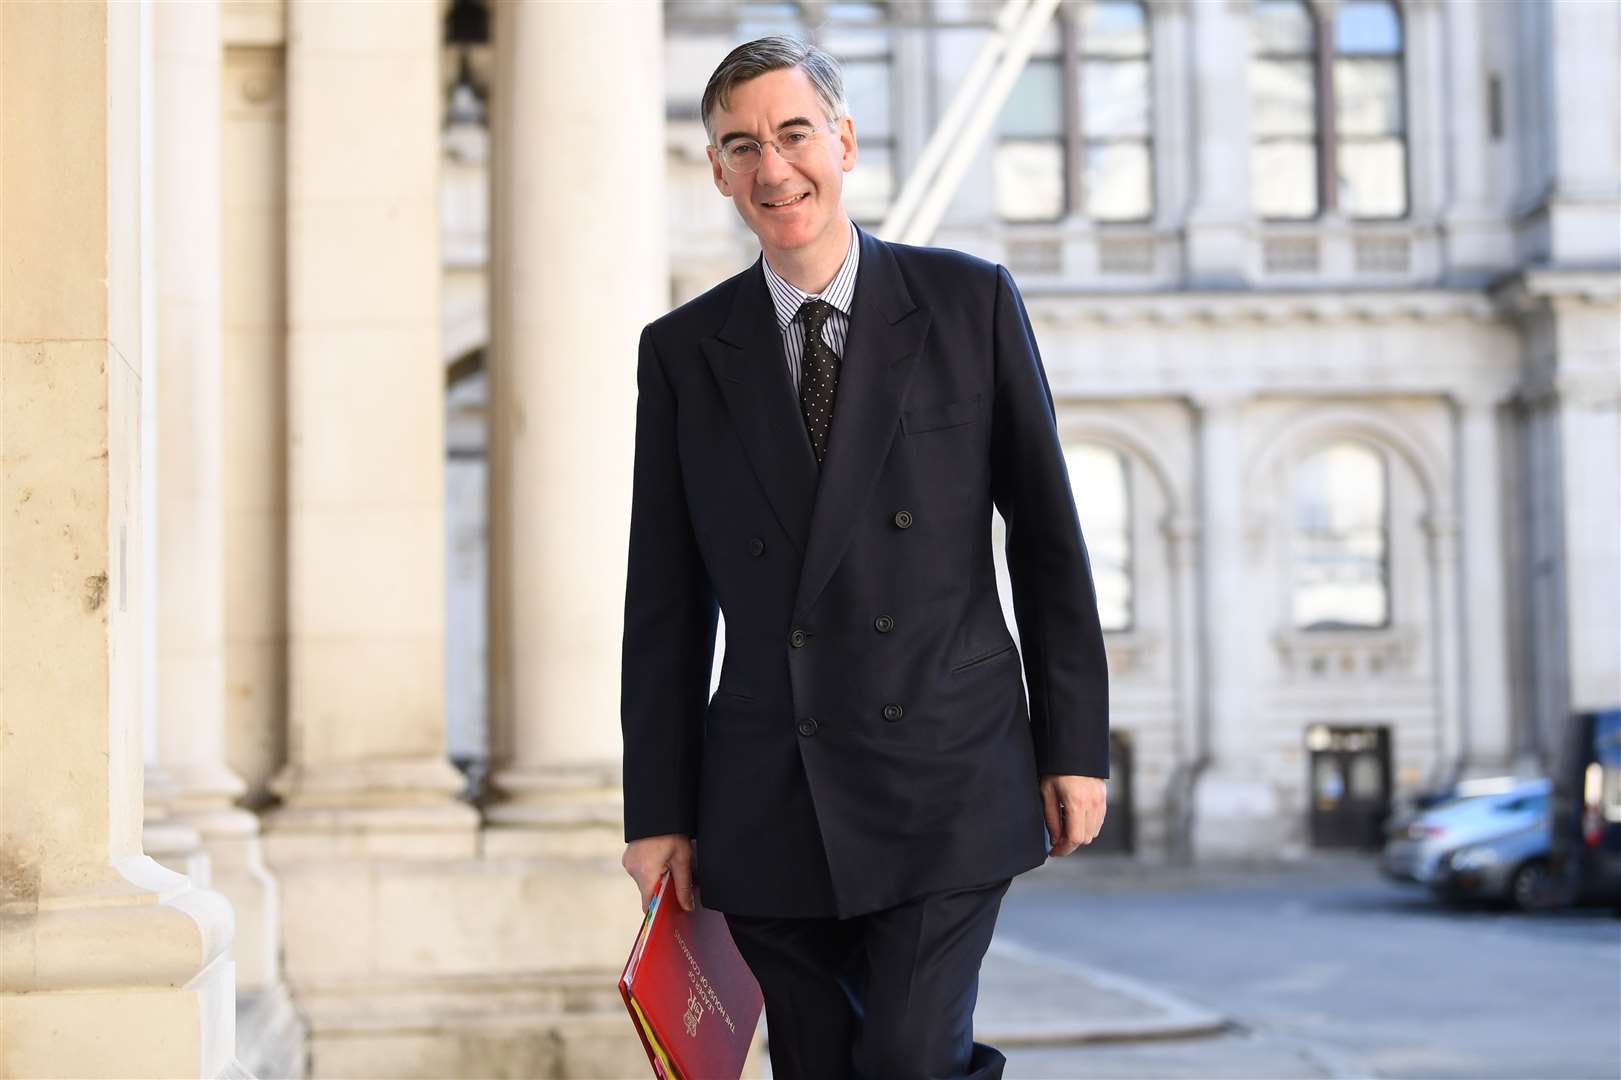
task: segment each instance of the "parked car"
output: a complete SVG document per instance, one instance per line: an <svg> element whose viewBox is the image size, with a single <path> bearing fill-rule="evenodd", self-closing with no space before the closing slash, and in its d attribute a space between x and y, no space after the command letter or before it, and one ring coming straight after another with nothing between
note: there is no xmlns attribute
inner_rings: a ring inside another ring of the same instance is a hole
<svg viewBox="0 0 1621 1080"><path fill-rule="evenodd" d="M1545 911L1564 905L1568 896L1551 871L1551 782L1547 791L1488 798L1482 802L1491 804L1489 815L1501 815L1500 820L1507 831L1453 848L1437 860L1427 884L1438 897L1447 900L1508 901L1524 911Z"/></svg>
<svg viewBox="0 0 1621 1080"><path fill-rule="evenodd" d="M1552 870L1573 902L1593 901L1613 904L1621 915L1621 708L1581 713L1572 717L1556 781L1552 828Z"/></svg>
<svg viewBox="0 0 1621 1080"><path fill-rule="evenodd" d="M1430 886L1438 895L1512 899L1522 894L1531 905L1546 905L1549 843L1549 807L1552 783L1548 778L1524 778L1507 782L1493 781L1478 785L1470 792L1438 803L1394 827L1378 860L1381 871L1391 879Z"/></svg>

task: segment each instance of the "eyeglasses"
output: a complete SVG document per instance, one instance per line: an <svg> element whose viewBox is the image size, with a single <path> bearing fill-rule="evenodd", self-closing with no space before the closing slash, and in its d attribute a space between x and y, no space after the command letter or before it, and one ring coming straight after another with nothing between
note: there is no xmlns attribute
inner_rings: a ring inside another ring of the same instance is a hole
<svg viewBox="0 0 1621 1080"><path fill-rule="evenodd" d="M735 173L744 174L756 171L763 157L763 145L772 145L785 162L797 162L815 141L820 133L836 128L836 119L820 125L813 126L798 125L781 129L775 139L767 139L764 143L750 138L738 138L728 143L717 151L725 167Z"/></svg>

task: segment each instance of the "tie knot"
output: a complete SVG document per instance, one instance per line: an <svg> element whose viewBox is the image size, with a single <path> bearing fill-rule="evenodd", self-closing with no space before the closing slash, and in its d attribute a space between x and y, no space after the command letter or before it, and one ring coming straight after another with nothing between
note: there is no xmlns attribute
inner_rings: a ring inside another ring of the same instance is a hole
<svg viewBox="0 0 1621 1080"><path fill-rule="evenodd" d="M804 301L796 316L805 323L808 330L814 333L819 332L826 322L833 309L829 303L819 298L812 298Z"/></svg>

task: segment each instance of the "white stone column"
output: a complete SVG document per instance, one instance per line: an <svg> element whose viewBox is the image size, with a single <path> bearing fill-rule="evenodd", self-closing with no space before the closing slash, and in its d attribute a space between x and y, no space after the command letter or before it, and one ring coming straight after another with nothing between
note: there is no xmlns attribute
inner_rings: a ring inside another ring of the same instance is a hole
<svg viewBox="0 0 1621 1080"><path fill-rule="evenodd" d="M640 329L668 309L661 10L656 3L502 4L494 8L498 88L492 115L495 177L491 491L491 642L493 801L487 819L507 826L559 826L542 838L519 829L492 830L488 843L561 845L591 852L622 844L618 714L624 583L636 395L635 368ZM602 78L604 57L612 57L613 78Z"/></svg>
<svg viewBox="0 0 1621 1080"><path fill-rule="evenodd" d="M1426 17L1432 25L1439 20L1446 62L1444 77L1432 80L1445 88L1445 107L1441 117L1447 136L1444 142L1448 179L1444 210L1448 268L1455 272L1483 269L1501 254L1489 242L1502 230L1493 228L1489 206L1490 140L1487 95L1488 68L1482 38L1483 5L1475 3L1447 3L1441 9L1438 20L1426 8Z"/></svg>
<svg viewBox="0 0 1621 1080"><path fill-rule="evenodd" d="M0 5L0 143L5 149L0 228L5 247L5 300L0 318L0 451L5 514L0 520L3 720L0 736L0 1076L219 1076L233 1069L233 916L227 899L154 862L142 852L144 746L139 698L143 607L139 435L143 308L143 162L149 5L86 3Z"/></svg>
<svg viewBox="0 0 1621 1080"><path fill-rule="evenodd" d="M1459 521L1451 507L1438 499L1437 505L1422 517L1421 524L1427 543L1426 548L1432 595L1432 639L1430 643L1436 696L1437 727L1440 736L1436 763L1444 777L1461 762L1467 762L1471 755L1471 732L1462 709L1464 612L1460 600L1461 571Z"/></svg>
<svg viewBox="0 0 1621 1080"><path fill-rule="evenodd" d="M1248 22L1250 7L1248 0L1202 0L1191 5L1191 48L1194 114L1191 134L1195 155L1193 199L1185 235L1187 276L1192 284L1202 285L1243 283L1249 259L1251 138L1248 77Z"/></svg>
<svg viewBox="0 0 1621 1080"><path fill-rule="evenodd" d="M1172 665L1177 718L1173 748L1176 777L1191 779L1190 771L1205 746L1200 736L1203 671L1200 642L1199 576L1201 541L1198 518L1190 513L1174 513L1161 526L1168 548L1172 582ZM1187 821L1179 819L1167 822L1167 854L1184 859L1191 853L1191 837L1186 833ZM1185 783L1179 787L1171 804L1180 810L1187 808L1192 789Z"/></svg>
<svg viewBox="0 0 1621 1080"><path fill-rule="evenodd" d="M1557 483L1560 488L1562 561L1566 602L1563 636L1568 648L1568 706L1573 712L1617 707L1621 702L1621 483L1616 479L1621 473L1621 354L1614 331L1620 314L1613 285L1591 297L1562 297L1552 303L1558 323L1559 345L1554 454L1558 463Z"/></svg>
<svg viewBox="0 0 1621 1080"><path fill-rule="evenodd" d="M1232 391L1205 395L1198 400L1198 463L1203 594L1199 617L1204 688L1204 751L1211 761L1200 777L1194 794L1193 846L1197 858L1243 855L1272 846L1281 826L1279 800L1271 784L1258 777L1256 756L1262 751L1250 734L1255 722L1253 677L1261 638L1256 631L1248 557L1245 550L1243 457L1240 427L1245 397Z"/></svg>
<svg viewBox="0 0 1621 1080"><path fill-rule="evenodd" d="M1621 123L1621 67L1615 60L1621 49L1621 4L1561 0L1544 5L1551 35L1547 65L1551 115L1545 117L1552 145L1552 184L1548 196L1550 259L1554 264L1586 267L1613 266L1621 259L1621 231L1616 228L1617 213L1621 210L1621 145L1614 134Z"/></svg>
<svg viewBox="0 0 1621 1080"><path fill-rule="evenodd" d="M210 886L229 897L237 914L236 956L239 989L256 990L276 981L277 951L276 885L263 864L257 817L234 805L246 786L225 762L223 431L221 109L221 47L218 3L198 2L154 7L157 355L157 594L152 598L157 618L156 757L166 783L148 797L170 823L195 829L210 865Z"/></svg>
<svg viewBox="0 0 1621 1080"><path fill-rule="evenodd" d="M225 271L222 296L226 419L222 455L224 462L226 739L227 761L249 788L244 804L260 809L272 800L269 785L286 760L287 674L286 356L285 248L285 59L282 8L223 8L223 240Z"/></svg>
<svg viewBox="0 0 1621 1080"><path fill-rule="evenodd" d="M1461 601L1465 675L1461 711L1469 727L1471 766L1482 769L1506 770L1514 754L1511 745L1508 630L1506 597L1503 492L1505 481L1500 444L1498 401L1494 395L1482 393L1462 396L1457 403L1459 488L1462 513Z"/></svg>
<svg viewBox="0 0 1621 1080"><path fill-rule="evenodd" d="M443 721L444 547L443 482L443 371L439 329L440 12L438 5L406 2L351 4L309 2L287 5L287 182L289 607L289 761L271 787L286 801L265 819L274 863L302 851L443 856L474 851L478 814L457 798L464 781L446 758ZM562 143L532 132L550 154Z"/></svg>

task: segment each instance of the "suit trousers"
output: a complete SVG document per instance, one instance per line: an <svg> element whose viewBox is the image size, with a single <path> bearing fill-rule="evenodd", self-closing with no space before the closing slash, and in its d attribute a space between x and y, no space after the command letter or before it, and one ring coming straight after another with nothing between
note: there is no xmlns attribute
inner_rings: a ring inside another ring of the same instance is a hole
<svg viewBox="0 0 1621 1080"><path fill-rule="evenodd" d="M1011 877L986 885L929 894L883 910L846 918L774 918L725 914L734 942L762 988L767 1022L767 1042L774 1080L1000 1080L1007 1060L998 1049L973 1040L972 1025L981 964Z"/></svg>

